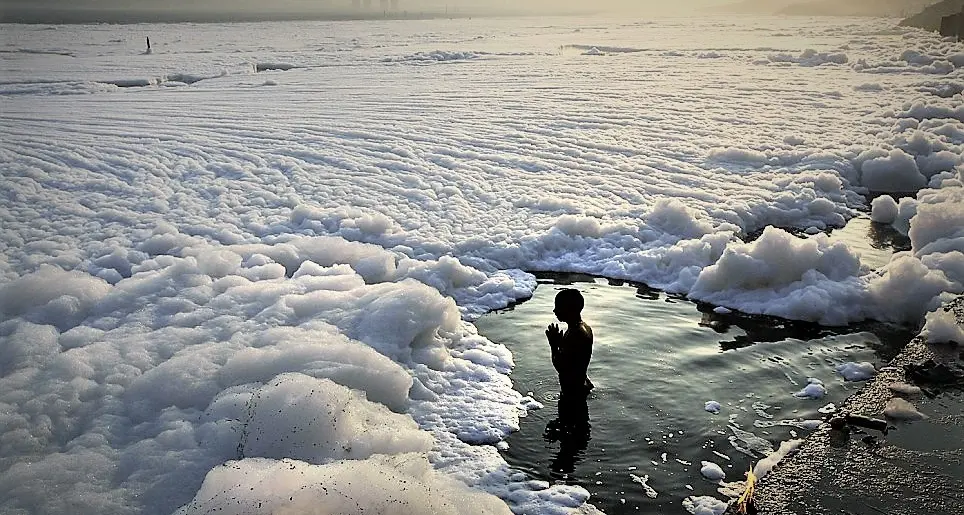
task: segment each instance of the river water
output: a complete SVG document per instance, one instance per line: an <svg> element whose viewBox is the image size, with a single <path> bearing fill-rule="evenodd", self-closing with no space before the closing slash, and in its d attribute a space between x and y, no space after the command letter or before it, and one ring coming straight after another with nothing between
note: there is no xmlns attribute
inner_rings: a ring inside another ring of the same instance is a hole
<svg viewBox="0 0 964 515"><path fill-rule="evenodd" d="M581 485L591 492L593 504L609 513L682 513L681 500L690 495L716 495L719 485L703 478L700 471L703 460L718 464L726 474L726 481L740 480L751 464L784 441L806 436L812 421L859 389L863 383L845 381L834 367L847 362L871 362L878 368L888 362L913 335L909 329L875 323L833 328L763 316L714 312L714 307L635 284L584 275L543 273L532 299L482 317L476 324L482 335L508 346L517 364L511 376L517 389L546 405L522 420L520 431L510 436L504 455L509 464L539 479ZM595 338L590 375L596 386L588 401L589 432L556 430L558 385L543 332L552 319L553 296L562 288L577 288L585 297L584 319L593 327ZM886 261L902 238L861 217L833 236L862 249L864 261ZM812 376L826 385L826 395L819 399L795 397ZM721 403L718 415L703 409L707 400ZM653 489L648 494L640 479Z"/></svg>

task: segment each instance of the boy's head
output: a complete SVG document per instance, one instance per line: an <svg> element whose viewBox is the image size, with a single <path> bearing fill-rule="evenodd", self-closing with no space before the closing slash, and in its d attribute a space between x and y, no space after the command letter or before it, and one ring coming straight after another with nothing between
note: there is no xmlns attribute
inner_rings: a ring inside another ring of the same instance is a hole
<svg viewBox="0 0 964 515"><path fill-rule="evenodd" d="M579 290L568 288L560 291L555 298L555 307L553 311L556 316L560 321L564 322L581 319L581 312L584 306L584 300Z"/></svg>

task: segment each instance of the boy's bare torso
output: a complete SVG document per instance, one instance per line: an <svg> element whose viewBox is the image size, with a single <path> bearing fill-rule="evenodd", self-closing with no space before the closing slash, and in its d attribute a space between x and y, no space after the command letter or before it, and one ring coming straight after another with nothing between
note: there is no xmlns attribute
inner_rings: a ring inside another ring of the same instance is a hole
<svg viewBox="0 0 964 515"><path fill-rule="evenodd" d="M564 333L558 334L558 339L554 342L550 338L550 345L552 349L552 362L559 376L560 386L563 394L587 393L593 386L588 379L587 372L592 352L593 336L591 327L583 321L572 323ZM549 327L551 331L555 324Z"/></svg>

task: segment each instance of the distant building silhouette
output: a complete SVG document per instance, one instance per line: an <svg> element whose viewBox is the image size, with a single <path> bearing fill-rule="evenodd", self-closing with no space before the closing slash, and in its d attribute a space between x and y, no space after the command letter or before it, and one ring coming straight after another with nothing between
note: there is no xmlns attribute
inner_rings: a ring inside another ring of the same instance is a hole
<svg viewBox="0 0 964 515"><path fill-rule="evenodd" d="M960 13L947 16L941 18L940 29L939 31L942 37L954 37L960 40L964 37L964 7L963 5Z"/></svg>

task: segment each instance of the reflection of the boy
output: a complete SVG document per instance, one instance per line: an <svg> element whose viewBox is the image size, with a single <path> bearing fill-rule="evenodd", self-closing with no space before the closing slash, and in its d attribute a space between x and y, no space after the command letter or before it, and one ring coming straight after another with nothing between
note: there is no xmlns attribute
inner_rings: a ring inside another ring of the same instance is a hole
<svg viewBox="0 0 964 515"><path fill-rule="evenodd" d="M558 403L558 417L547 424L543 437L548 443L559 441L559 448L549 465L551 479L566 479L568 475L573 473L577 464L584 458L586 449L591 438L591 429L588 406L588 394L562 394Z"/></svg>

